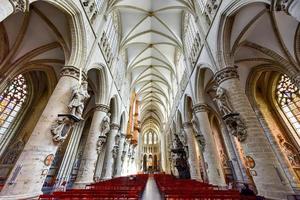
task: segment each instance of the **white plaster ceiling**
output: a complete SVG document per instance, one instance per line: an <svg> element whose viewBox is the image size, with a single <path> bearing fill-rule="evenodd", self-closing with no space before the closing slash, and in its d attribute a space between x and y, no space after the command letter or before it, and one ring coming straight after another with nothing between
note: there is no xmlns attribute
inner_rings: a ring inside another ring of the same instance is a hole
<svg viewBox="0 0 300 200"><path fill-rule="evenodd" d="M149 0L145 1L137 0L116 0L111 3L111 7L119 14L121 30L121 51L126 51L128 63L127 70L132 76L131 86L132 90L137 92L141 105L141 120L143 125L148 124L149 125L144 127L154 128L150 124L157 127L165 120L169 107L172 78L176 78L176 67L175 58L177 53L182 51L182 43L181 36L182 18L183 10L193 7L191 1L177 0Z"/></svg>

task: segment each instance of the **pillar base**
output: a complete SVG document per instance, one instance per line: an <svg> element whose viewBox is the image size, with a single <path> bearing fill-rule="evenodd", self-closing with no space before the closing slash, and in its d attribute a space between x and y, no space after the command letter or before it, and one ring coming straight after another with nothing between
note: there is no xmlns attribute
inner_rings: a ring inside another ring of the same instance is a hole
<svg viewBox="0 0 300 200"><path fill-rule="evenodd" d="M25 199L33 199L38 197L42 194L44 194L41 191L37 193L23 194L15 195L1 196L0 195L0 200L13 200L20 199L18 200Z"/></svg>

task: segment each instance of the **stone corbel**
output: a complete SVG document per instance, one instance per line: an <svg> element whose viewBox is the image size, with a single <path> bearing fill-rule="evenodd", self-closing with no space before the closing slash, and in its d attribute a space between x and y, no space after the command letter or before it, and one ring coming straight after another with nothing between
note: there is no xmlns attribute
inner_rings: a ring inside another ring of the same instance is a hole
<svg viewBox="0 0 300 200"><path fill-rule="evenodd" d="M80 120L78 119L72 115L66 114L60 114L62 115L58 115L58 118L51 128L51 132L53 136L53 141L59 143L59 144L64 142L64 141L67 137L74 124Z"/></svg>
<svg viewBox="0 0 300 200"><path fill-rule="evenodd" d="M284 11L288 13L288 11L289 7L294 0L278 0L277 3L277 5L276 6L278 10L280 10Z"/></svg>
<svg viewBox="0 0 300 200"><path fill-rule="evenodd" d="M228 131L234 136L238 138L238 141L242 142L246 140L247 136L247 128L239 113L232 113L223 117L223 121L224 119L226 126L227 124Z"/></svg>

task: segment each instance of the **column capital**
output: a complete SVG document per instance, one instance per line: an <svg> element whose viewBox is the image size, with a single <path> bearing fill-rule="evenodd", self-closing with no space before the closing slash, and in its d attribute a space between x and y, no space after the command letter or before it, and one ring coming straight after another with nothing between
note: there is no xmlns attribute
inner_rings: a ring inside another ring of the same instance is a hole
<svg viewBox="0 0 300 200"><path fill-rule="evenodd" d="M111 123L110 127L112 131L113 130L119 130L120 127L119 124L115 123Z"/></svg>
<svg viewBox="0 0 300 200"><path fill-rule="evenodd" d="M223 69L222 69L215 74L214 79L219 85L224 81L230 79L238 79L239 77L236 67L227 67Z"/></svg>
<svg viewBox="0 0 300 200"><path fill-rule="evenodd" d="M107 113L108 113L109 109L109 106L102 104L96 104L95 109L97 111L101 111Z"/></svg>
<svg viewBox="0 0 300 200"><path fill-rule="evenodd" d="M79 68L77 68L73 66L66 66L64 67L63 67L60 73L61 76L67 76L72 77L78 80L79 80L80 75L80 71ZM86 73L82 71L82 80L85 81L87 80L87 77Z"/></svg>
<svg viewBox="0 0 300 200"><path fill-rule="evenodd" d="M192 128L192 123L190 122L184 122L183 124L183 128Z"/></svg>
<svg viewBox="0 0 300 200"><path fill-rule="evenodd" d="M29 1L27 0L9 0L13 7L14 8L14 12L26 12L29 8Z"/></svg>
<svg viewBox="0 0 300 200"><path fill-rule="evenodd" d="M208 105L204 103L197 103L199 104L195 104L193 107L193 111L196 113L201 112L207 112L209 108L208 109Z"/></svg>

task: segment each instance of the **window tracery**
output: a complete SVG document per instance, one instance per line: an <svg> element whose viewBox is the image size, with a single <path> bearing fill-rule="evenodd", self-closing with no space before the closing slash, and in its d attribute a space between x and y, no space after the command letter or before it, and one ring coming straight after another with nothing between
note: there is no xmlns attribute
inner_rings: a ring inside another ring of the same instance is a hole
<svg viewBox="0 0 300 200"><path fill-rule="evenodd" d="M15 123L17 116L19 113L27 98L28 94L28 86L25 77L21 74L20 74L12 80L12 81L0 95L0 140L7 132L10 127Z"/></svg>
<svg viewBox="0 0 300 200"><path fill-rule="evenodd" d="M286 75L281 75L278 82L276 90L276 93L277 101L285 115L288 120L295 130L299 137L300 131L300 93L299 89L295 86L290 78Z"/></svg>

